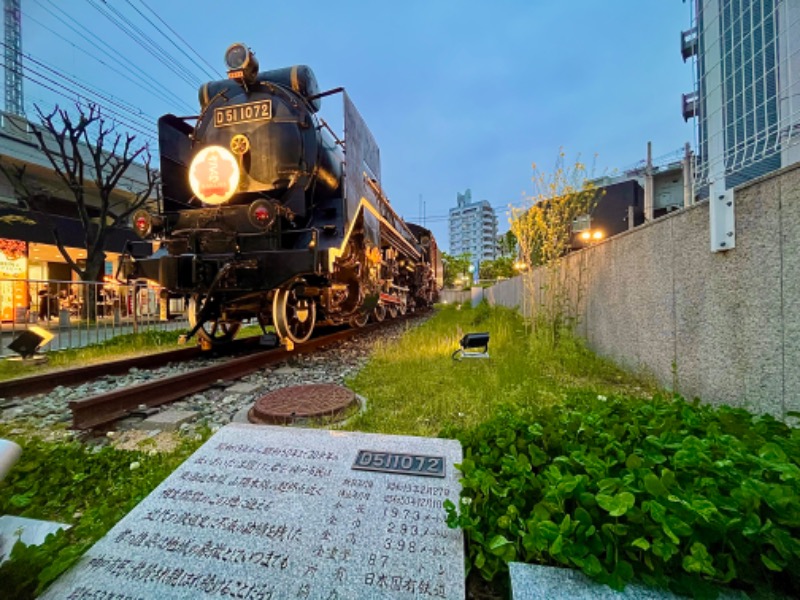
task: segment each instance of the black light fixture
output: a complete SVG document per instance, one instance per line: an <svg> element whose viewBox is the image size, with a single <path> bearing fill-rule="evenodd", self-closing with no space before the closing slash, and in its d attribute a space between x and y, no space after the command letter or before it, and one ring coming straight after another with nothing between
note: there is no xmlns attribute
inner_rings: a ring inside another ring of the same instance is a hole
<svg viewBox="0 0 800 600"><path fill-rule="evenodd" d="M34 358L38 349L53 339L54 335L47 331L39 327L34 326L19 333L7 347L11 350L16 353L24 360Z"/></svg>
<svg viewBox="0 0 800 600"><path fill-rule="evenodd" d="M469 333L463 336L459 343L461 347L454 352L452 356L453 360L460 360L464 358L489 358L488 351L488 346L490 335L488 332L482 332L480 333Z"/></svg>

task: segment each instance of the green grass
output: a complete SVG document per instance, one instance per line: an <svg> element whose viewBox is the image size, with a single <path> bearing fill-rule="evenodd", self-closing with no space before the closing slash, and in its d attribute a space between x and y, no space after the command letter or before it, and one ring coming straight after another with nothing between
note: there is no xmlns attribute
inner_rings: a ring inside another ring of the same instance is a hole
<svg viewBox="0 0 800 600"><path fill-rule="evenodd" d="M392 434L435 436L444 431L471 428L491 418L501 405L536 405L547 406L561 403L569 391L590 391L600 395L621 394L648 397L657 390L650 382L626 373L609 362L594 355L577 339L566 335L555 350L544 336L531 332L516 312L501 308L490 308L485 304L473 309L458 309L454 306L444 306L424 326L411 330L399 341L380 345L367 366L347 384L367 399L368 411L347 424L349 429ZM490 332L489 359L452 360L451 356L462 336L471 332Z"/></svg>
<svg viewBox="0 0 800 600"><path fill-rule="evenodd" d="M178 338L185 331L169 331L151 330L133 334L124 334L99 343L83 347L46 352L47 362L43 364L33 365L14 360L0 360L0 381L84 365L128 358L134 356L166 351L179 348ZM261 330L259 326L247 325L240 330L237 337L244 337L261 334ZM189 344L197 343L194 338Z"/></svg>

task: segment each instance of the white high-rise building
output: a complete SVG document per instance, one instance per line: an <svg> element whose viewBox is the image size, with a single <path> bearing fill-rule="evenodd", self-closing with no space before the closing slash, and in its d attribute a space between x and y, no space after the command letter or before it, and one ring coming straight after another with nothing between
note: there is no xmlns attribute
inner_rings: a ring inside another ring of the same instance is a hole
<svg viewBox="0 0 800 600"><path fill-rule="evenodd" d="M486 260L493 260L497 258L497 217L489 202L485 200L473 202L470 188L463 193L457 193L457 207L449 209L449 240L450 254L458 255L467 253L471 255L474 268L474 276L477 280L480 263Z"/></svg>

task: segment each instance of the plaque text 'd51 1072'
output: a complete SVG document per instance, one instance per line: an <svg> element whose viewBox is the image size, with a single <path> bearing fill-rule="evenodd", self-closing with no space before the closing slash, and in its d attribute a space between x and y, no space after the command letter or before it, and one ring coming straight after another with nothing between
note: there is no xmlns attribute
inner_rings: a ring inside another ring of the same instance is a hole
<svg viewBox="0 0 800 600"><path fill-rule="evenodd" d="M366 450L359 450L352 469L370 471L443 478L445 477L445 464L444 457Z"/></svg>

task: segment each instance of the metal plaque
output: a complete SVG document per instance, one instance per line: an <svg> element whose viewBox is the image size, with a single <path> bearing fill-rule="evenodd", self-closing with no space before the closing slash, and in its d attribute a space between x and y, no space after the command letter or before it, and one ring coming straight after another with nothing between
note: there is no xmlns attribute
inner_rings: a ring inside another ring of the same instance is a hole
<svg viewBox="0 0 800 600"><path fill-rule="evenodd" d="M266 99L254 102L223 107L215 108L214 113L214 127L220 127L231 126L240 123L251 122L271 119L271 100Z"/></svg>
<svg viewBox="0 0 800 600"><path fill-rule="evenodd" d="M357 470L373 471L389 473L444 478L446 474L444 457L369 450L359 450L352 469Z"/></svg>

